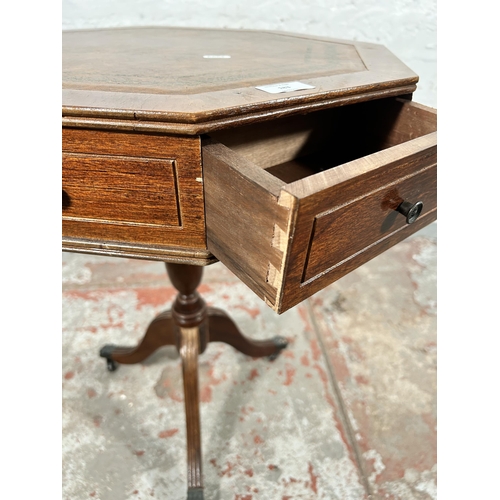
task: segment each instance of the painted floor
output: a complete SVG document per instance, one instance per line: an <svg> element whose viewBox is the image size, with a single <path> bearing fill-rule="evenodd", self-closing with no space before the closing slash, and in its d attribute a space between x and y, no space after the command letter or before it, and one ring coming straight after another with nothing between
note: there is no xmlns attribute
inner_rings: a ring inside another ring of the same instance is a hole
<svg viewBox="0 0 500 500"><path fill-rule="evenodd" d="M375 499L436 500L436 223L434 223L279 317L220 263L205 268L203 284L198 289L208 304L227 310L246 336L259 340L281 334L290 341L289 347L274 361L248 358L225 344L211 343L200 359L200 387L205 500L280 500L303 499L352 500ZM63 253L63 500L132 500L159 499L178 500L186 498L185 420L180 360L174 348L165 346L140 365L120 365L117 371L110 373L97 353L103 344L136 345L154 316L169 307L175 295L162 263Z"/></svg>

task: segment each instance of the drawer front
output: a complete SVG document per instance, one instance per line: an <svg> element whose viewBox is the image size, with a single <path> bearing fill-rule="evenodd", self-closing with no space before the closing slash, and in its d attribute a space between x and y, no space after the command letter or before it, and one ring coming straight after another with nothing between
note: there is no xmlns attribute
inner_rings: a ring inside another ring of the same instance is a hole
<svg viewBox="0 0 500 500"><path fill-rule="evenodd" d="M63 129L63 248L98 253L167 260L173 255L205 259L210 255L206 247L200 138L138 133L75 129Z"/></svg>
<svg viewBox="0 0 500 500"><path fill-rule="evenodd" d="M341 206L335 206L328 210L315 216L312 222L311 236L307 246L302 284L317 279L324 273L330 272L336 267L344 265L347 261L386 239L402 231L400 239L407 237L405 230L410 229L404 216L395 210L404 201L422 202L424 208L419 217L423 217L436 210L436 166L431 166L390 184L376 188L373 192L368 193Z"/></svg>
<svg viewBox="0 0 500 500"><path fill-rule="evenodd" d="M226 132L221 136L228 146L213 139L203 144L203 154L206 196L207 240L209 250L226 265L276 311L282 313L433 221L437 218L436 171L437 154L436 115L434 110L407 101L392 100L368 105L353 111L353 117L347 107L337 114L319 116L317 128L310 114L302 134L300 128L275 125L270 131L241 130L234 134ZM396 211L403 201L423 203L423 208L417 220L408 225L405 216ZM275 159L281 140L278 130L283 130L283 156L272 163L266 155L267 147ZM349 137L349 132L359 132L358 123L370 123L374 128L364 127L360 131L368 136ZM324 150L318 150L310 139L318 142L327 130ZM312 148L313 156L299 156ZM333 141L327 134L336 130ZM249 144L245 142L247 137L256 138ZM342 148L344 143L351 144L351 148ZM351 121L351 131L345 126Z"/></svg>
<svg viewBox="0 0 500 500"><path fill-rule="evenodd" d="M317 193L300 203L293 238L288 250L288 259L283 280L287 284L282 288L281 305L285 311L373 258L433 221L437 219L437 184L436 147L429 147L415 158L402 159L390 166L383 167L376 177L371 179L357 179L360 191L349 200L342 199L342 191L350 192L349 186L341 184ZM408 225L405 216L396 210L403 201L423 203L422 211L416 221ZM339 203L331 202L338 199Z"/></svg>
<svg viewBox="0 0 500 500"><path fill-rule="evenodd" d="M175 161L163 159L133 158L111 156L64 153L63 158L63 189L66 199L63 209L64 216L78 218L82 220L122 223L136 223L164 227L180 226L179 208L176 185Z"/></svg>

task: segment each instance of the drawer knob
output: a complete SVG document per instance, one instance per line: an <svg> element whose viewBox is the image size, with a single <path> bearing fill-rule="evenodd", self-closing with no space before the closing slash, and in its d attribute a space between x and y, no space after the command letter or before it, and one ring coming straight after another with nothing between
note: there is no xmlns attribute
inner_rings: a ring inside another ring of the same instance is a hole
<svg viewBox="0 0 500 500"><path fill-rule="evenodd" d="M409 224L415 222L421 213L423 208L423 204L420 200L413 204L407 201L403 201L397 208L396 210L400 213L406 217L406 222Z"/></svg>

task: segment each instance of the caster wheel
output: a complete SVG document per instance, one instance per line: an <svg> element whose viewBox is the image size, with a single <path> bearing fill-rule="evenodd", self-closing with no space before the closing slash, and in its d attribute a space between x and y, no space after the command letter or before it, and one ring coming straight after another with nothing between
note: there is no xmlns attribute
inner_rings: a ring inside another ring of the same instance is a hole
<svg viewBox="0 0 500 500"><path fill-rule="evenodd" d="M278 350L267 358L271 361L272 361L276 359L283 349L287 347L288 343L287 339L281 336L277 336L272 339L274 344L278 349Z"/></svg>
<svg viewBox="0 0 500 500"><path fill-rule="evenodd" d="M106 359L108 371L112 372L116 370L118 366L118 364L113 360L111 356L113 351L117 348L115 345L106 345L100 349L100 356Z"/></svg>

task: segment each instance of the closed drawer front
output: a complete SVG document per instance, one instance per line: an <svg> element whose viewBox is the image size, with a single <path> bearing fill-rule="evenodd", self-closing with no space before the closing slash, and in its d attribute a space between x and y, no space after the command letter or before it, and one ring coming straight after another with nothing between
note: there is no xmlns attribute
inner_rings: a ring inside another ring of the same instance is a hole
<svg viewBox="0 0 500 500"><path fill-rule="evenodd" d="M268 128L255 125L214 135L203 145L208 248L277 312L283 312L369 260L436 219L436 114L434 110L402 99L389 99L355 105L274 122ZM402 202L422 202L423 208L417 219L409 223L400 211Z"/></svg>
<svg viewBox="0 0 500 500"><path fill-rule="evenodd" d="M206 246L200 138L168 135L63 128L63 164L62 168L63 208L63 247L75 250L164 260L197 258L205 259L210 256Z"/></svg>
<svg viewBox="0 0 500 500"><path fill-rule="evenodd" d="M63 189L67 198L62 210L65 217L105 221L115 223L137 223L156 226L180 226L179 209L176 188L175 162L172 160L77 154L65 153L63 157Z"/></svg>

